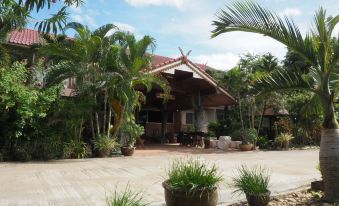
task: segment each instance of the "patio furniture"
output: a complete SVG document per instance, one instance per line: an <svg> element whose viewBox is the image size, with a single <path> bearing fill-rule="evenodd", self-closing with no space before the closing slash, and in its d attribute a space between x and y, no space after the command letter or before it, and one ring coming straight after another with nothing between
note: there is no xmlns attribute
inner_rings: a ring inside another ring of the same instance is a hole
<svg viewBox="0 0 339 206"><path fill-rule="evenodd" d="M229 146L229 145L231 142L231 137L227 136L220 136L219 139L218 144L218 148L224 150L228 150Z"/></svg>
<svg viewBox="0 0 339 206"><path fill-rule="evenodd" d="M217 148L218 140L216 139L211 139L210 142L210 148Z"/></svg>

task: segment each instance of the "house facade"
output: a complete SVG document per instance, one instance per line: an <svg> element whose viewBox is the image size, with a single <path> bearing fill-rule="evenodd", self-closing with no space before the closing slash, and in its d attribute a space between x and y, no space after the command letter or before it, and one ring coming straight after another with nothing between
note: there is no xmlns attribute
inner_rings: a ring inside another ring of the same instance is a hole
<svg viewBox="0 0 339 206"><path fill-rule="evenodd" d="M146 93L146 101L141 110L136 116L137 121L145 127L145 135L154 138L163 138L165 135L178 133L184 131L198 131L207 132L207 126L209 122L216 121L224 118L224 108L235 103L235 99L223 88L218 86L214 79L206 73L207 65L196 64L189 60L188 57L182 54L179 58L172 58L156 55L152 55L152 64L146 72L154 74L160 75L167 80L171 88L171 96L168 101L164 104L162 90L156 86L148 93ZM34 45L41 43L42 39L38 31L27 29L20 30L11 32L4 44L10 52L18 55L21 60L25 59L29 65L33 65L36 58L36 50ZM72 92L74 88L75 80L71 78L64 81L64 87L63 96L71 96Z"/></svg>

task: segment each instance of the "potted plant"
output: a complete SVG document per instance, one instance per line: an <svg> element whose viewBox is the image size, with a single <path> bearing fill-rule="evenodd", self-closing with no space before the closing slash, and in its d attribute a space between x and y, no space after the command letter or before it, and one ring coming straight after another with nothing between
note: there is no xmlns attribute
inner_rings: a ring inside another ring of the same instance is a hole
<svg viewBox="0 0 339 206"><path fill-rule="evenodd" d="M134 119L132 119L125 121L121 126L119 132L120 130L120 136L121 152L124 156L132 156L134 153L136 140L144 133L144 127L140 125L136 124Z"/></svg>
<svg viewBox="0 0 339 206"><path fill-rule="evenodd" d="M106 199L106 205L109 206L146 206L150 205L144 200L144 198L143 194L139 192L135 192L130 189L129 185L128 184L124 191L120 192L117 192L117 190L115 190L114 194Z"/></svg>
<svg viewBox="0 0 339 206"><path fill-rule="evenodd" d="M267 206L270 200L270 196L271 192L270 193L269 188L270 175L267 169L260 167L255 167L251 169L244 165L240 166L237 171L238 172L237 176L233 178L231 186L235 188L234 193L244 193L248 202L249 206Z"/></svg>
<svg viewBox="0 0 339 206"><path fill-rule="evenodd" d="M280 143L281 148L286 149L284 150L288 150L289 146L290 139L291 141L294 137L291 134L287 133L282 133L275 139L275 143L276 141L279 145Z"/></svg>
<svg viewBox="0 0 339 206"><path fill-rule="evenodd" d="M218 184L223 181L223 177L219 173L217 168L214 164L210 165L197 159L175 159L172 163L167 173L167 178L162 184L164 188L166 205L169 206L185 205L186 206L213 206L217 205L218 196L217 189Z"/></svg>
<svg viewBox="0 0 339 206"><path fill-rule="evenodd" d="M116 149L118 146L119 145L116 139L114 138L112 138L107 135L102 135L92 141L93 143L94 149L98 152L98 156L101 157L107 157L111 154L112 150Z"/></svg>
<svg viewBox="0 0 339 206"><path fill-rule="evenodd" d="M253 144L255 141L257 137L257 133L255 129L250 128L248 129L241 129L234 132L232 136L236 139L241 139L242 143L239 146L240 150L243 151L248 151L252 150L253 146Z"/></svg>

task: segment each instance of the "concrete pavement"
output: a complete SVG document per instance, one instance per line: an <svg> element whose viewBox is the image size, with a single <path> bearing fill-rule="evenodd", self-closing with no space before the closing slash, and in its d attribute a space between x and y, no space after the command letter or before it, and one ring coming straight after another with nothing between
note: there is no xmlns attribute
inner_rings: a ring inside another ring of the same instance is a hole
<svg viewBox="0 0 339 206"><path fill-rule="evenodd" d="M233 152L219 153L210 152L206 154L199 154L195 152L176 153L166 152L156 154L146 155L141 151L132 157L122 157L99 159L63 160L44 162L14 163L0 163L0 206L7 206L52 206L100 206L105 205L106 197L112 194L115 189L121 190L125 188L128 183L133 190L143 191L147 199L154 205L163 205L164 197L161 183L164 179L166 169L173 158L190 156L199 157L207 161L216 163L225 177L225 181L220 187L219 201L223 205L245 197L232 195L232 190L227 184L234 175L236 167L244 163L250 165L264 165L272 171L271 184L271 191L275 194L283 192L303 186L320 177L319 172L315 169L318 162L318 150L294 150L296 151L242 152Z"/></svg>

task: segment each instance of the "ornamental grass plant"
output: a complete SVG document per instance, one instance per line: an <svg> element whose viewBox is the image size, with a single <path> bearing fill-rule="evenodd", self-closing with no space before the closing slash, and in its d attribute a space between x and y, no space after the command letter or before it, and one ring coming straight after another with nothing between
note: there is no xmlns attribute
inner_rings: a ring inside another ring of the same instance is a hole
<svg viewBox="0 0 339 206"><path fill-rule="evenodd" d="M214 190L223 179L222 175L220 174L216 165L214 164L209 164L202 160L189 158L190 159L185 159L179 158L181 159L176 159L172 162L168 171L167 172L167 183L174 189L182 189L190 192L194 192L198 190L206 191L207 190Z"/></svg>
<svg viewBox="0 0 339 206"><path fill-rule="evenodd" d="M258 195L268 193L269 191L270 174L268 170L262 166L258 166L251 168L245 165L241 165L237 170L237 176L232 179L231 187L235 188L234 193L238 193L241 194L241 193L254 195Z"/></svg>
<svg viewBox="0 0 339 206"><path fill-rule="evenodd" d="M129 186L126 186L125 190L121 192L118 192L116 189L112 196L107 198L106 202L107 206L146 206L150 205L144 200L144 197L142 193L140 192L136 192L131 190Z"/></svg>

